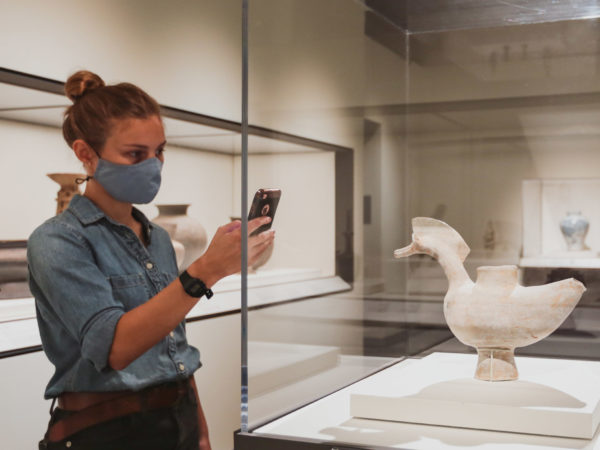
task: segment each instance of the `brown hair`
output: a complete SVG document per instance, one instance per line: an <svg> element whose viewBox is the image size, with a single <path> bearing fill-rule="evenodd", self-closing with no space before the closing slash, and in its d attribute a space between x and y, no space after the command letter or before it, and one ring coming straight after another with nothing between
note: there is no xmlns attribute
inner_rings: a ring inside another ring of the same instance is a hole
<svg viewBox="0 0 600 450"><path fill-rule="evenodd" d="M114 120L129 118L147 118L155 115L160 117L160 108L157 102L139 87L129 83L123 83L107 86L99 76L89 71L78 71L69 77L65 85L65 94L74 103L65 110L63 125L63 135L70 148L76 139L82 139L97 152L101 151L110 133Z"/></svg>

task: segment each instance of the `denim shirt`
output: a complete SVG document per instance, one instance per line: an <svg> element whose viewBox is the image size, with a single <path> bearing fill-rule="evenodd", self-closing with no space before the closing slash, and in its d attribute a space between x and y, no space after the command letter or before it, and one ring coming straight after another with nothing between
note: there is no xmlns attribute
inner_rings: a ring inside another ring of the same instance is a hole
<svg viewBox="0 0 600 450"><path fill-rule="evenodd" d="M63 213L46 221L33 232L28 241L29 284L35 300L38 324L44 351L56 370L48 384L45 393L46 399L58 396L61 392L136 390L160 383L189 377L200 365L198 350L187 343L183 321L172 332L121 371L114 370L109 366L108 359L117 323L123 314L147 301L173 281L178 274L173 247L166 231L148 220L138 209L133 209L133 216L141 222L148 246L144 245L130 228L111 219L88 198L76 195Z"/></svg>

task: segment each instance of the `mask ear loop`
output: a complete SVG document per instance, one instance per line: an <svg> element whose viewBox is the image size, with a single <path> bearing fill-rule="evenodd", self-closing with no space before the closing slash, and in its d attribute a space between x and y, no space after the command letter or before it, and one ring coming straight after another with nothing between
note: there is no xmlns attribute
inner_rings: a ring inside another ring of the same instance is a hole
<svg viewBox="0 0 600 450"><path fill-rule="evenodd" d="M89 175L84 178L79 177L75 179L75 183L79 185L84 183L85 182L86 182L93 178L93 176ZM96 155L99 157L97 158L101 158L100 154L93 148L92 149Z"/></svg>
<svg viewBox="0 0 600 450"><path fill-rule="evenodd" d="M88 181L94 177L90 175L86 176L88 177L82 178L79 177L75 179L75 183L79 185L83 183Z"/></svg>

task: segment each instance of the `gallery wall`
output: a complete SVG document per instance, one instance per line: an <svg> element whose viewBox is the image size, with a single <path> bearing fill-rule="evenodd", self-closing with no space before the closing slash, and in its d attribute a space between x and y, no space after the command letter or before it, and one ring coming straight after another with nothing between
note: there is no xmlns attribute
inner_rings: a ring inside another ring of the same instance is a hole
<svg viewBox="0 0 600 450"><path fill-rule="evenodd" d="M83 3L71 0L64 0L52 3L32 0L3 2L0 8L0 41L8 43L0 49L0 65L11 69L64 81L75 70L87 69L98 73L108 83L124 81L134 82L152 94L160 103L232 120L240 119L241 16L240 1L121 2L115 1ZM18 153L3 152L1 158L13 162L2 166L7 175L0 182L4 191L17 180L27 180L29 186L2 200L15 219L23 215L21 203L34 202L21 223L16 220L1 225L3 239L26 238L34 225L52 214L56 188L54 183L44 176L49 172L79 171L80 167L62 140L60 130L6 122L1 131L16 149L23 149ZM200 219L210 235L233 214L233 186L232 182L220 183L218 190L207 189L212 180L198 173L209 174L216 180L230 180L233 175L233 160L231 156L197 152L169 146L164 173L164 183L155 203L192 203L189 214ZM144 207L144 211L152 218L157 214L156 207Z"/></svg>
<svg viewBox="0 0 600 450"><path fill-rule="evenodd" d="M86 2L74 0L59 0L51 3L41 0L9 0L0 5L0 41L4 43L0 49L0 60L3 67L64 81L76 70L85 69L96 72L108 83L127 81L138 84L158 99L159 103L232 120L240 121L241 69L241 2L236 0L173 1L149 0Z"/></svg>

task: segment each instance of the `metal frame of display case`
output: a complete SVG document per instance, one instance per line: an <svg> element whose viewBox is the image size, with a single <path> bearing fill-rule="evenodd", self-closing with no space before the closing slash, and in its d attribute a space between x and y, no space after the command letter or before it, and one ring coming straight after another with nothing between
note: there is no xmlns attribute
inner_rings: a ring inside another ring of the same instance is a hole
<svg viewBox="0 0 600 450"><path fill-rule="evenodd" d="M23 87L64 96L64 82L31 74L0 67L0 83ZM248 135L263 137L300 145L324 151L339 153L353 153L351 148L312 139L263 127L248 125ZM242 133L242 124L238 122L164 105L160 105L162 116L230 131Z"/></svg>

